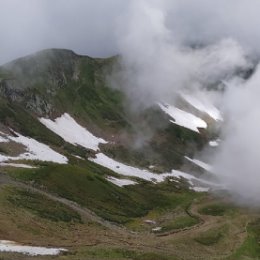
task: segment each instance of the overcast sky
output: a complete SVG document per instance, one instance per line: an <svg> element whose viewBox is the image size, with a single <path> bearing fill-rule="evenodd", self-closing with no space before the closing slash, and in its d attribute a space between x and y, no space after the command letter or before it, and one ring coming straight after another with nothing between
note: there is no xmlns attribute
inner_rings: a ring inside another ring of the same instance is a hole
<svg viewBox="0 0 260 260"><path fill-rule="evenodd" d="M119 23L123 23L129 8L129 4L135 0L0 0L0 33L1 37L0 46L0 64L15 58L41 49L53 47L60 48L68 48L82 54L87 54L93 56L109 56L118 52L117 41L117 32ZM252 48L258 49L260 45L260 32L257 27L260 23L259 13L260 7L260 1L256 0L220 0L216 1L208 0L150 0L150 2L159 2L165 4L167 13L167 25L177 36L178 40L205 42L218 40L223 37L231 37Z"/></svg>
<svg viewBox="0 0 260 260"><path fill-rule="evenodd" d="M117 53L115 37L115 29L118 18L125 9L127 5L127 0L101 0L99 1L91 0L0 0L0 33L1 37L0 44L0 63L8 61L19 56L28 54L41 49L54 47L71 49L82 54L88 54L94 56L108 56Z"/></svg>

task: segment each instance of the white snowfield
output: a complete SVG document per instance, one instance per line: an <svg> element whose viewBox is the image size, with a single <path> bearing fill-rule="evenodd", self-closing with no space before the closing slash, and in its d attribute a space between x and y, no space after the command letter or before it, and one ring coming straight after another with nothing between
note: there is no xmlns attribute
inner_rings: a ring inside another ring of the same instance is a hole
<svg viewBox="0 0 260 260"><path fill-rule="evenodd" d="M8 252L19 253L28 255L32 256L43 255L41 256L48 255L57 255L61 253L61 252L65 252L68 250L61 248L51 248L41 247L29 246L21 245L15 242L4 240L0 240L0 252Z"/></svg>
<svg viewBox="0 0 260 260"><path fill-rule="evenodd" d="M120 187L121 187L129 185L134 185L138 183L128 179L120 179L110 176L106 178L108 179L107 180L116 185Z"/></svg>
<svg viewBox="0 0 260 260"><path fill-rule="evenodd" d="M158 232L162 230L162 227L156 227L151 230L154 232Z"/></svg>
<svg viewBox="0 0 260 260"><path fill-rule="evenodd" d="M219 110L212 104L211 104L209 100L204 97L202 100L200 100L193 95L190 95L182 93L181 95L183 99L187 102L192 106L198 110L207 114L216 121L222 121L223 119Z"/></svg>
<svg viewBox="0 0 260 260"><path fill-rule="evenodd" d="M208 192L209 190L209 188L207 187L191 187L191 189L197 192Z"/></svg>
<svg viewBox="0 0 260 260"><path fill-rule="evenodd" d="M111 170L119 174L124 176L135 177L149 181L151 181L156 183L163 182L167 177L178 178L178 179L183 178L187 180L191 186L195 186L194 182L195 182L197 186L197 183L208 186L215 185L207 181L202 180L190 174L176 170L173 170L169 173L167 173L157 174L144 169L141 169L126 165L122 163L116 161L112 159L101 153L98 153L95 158L90 159L90 160ZM197 187L196 186L197 191L198 191L200 187ZM201 189L203 189L202 186Z"/></svg>
<svg viewBox="0 0 260 260"><path fill-rule="evenodd" d="M74 145L80 145L88 149L91 149L97 151L99 148L99 144L102 143L107 143L106 141L101 138L96 137L85 128L78 124L69 114L65 113L61 117L57 118L53 121L49 119L43 118L41 118L38 120L48 128L61 137L67 142L68 142Z"/></svg>
<svg viewBox="0 0 260 260"><path fill-rule="evenodd" d="M49 119L42 118L38 119L48 128L60 136L66 141L72 144L76 145L80 145L86 148L98 151L100 143L108 143L101 138L96 137L86 129L78 124L69 114L66 113L53 121ZM180 174L181 172L177 171L173 171L170 173L160 174L156 174L147 170L135 168L113 160L102 153L98 153L95 158L90 160L94 162L110 169L122 175L128 176L132 176L144 179L150 181L160 182L164 180L167 176L183 177L187 179L188 174L184 173ZM163 104L159 103L161 109L175 120L171 122L190 129L196 132L199 132L198 128L207 128L207 123L201 119L189 113L167 104ZM135 184L131 182L133 181L113 178L109 178L110 181L117 185L128 185ZM192 161L201 167L209 171L210 166L200 161L187 158L188 160Z"/></svg>
<svg viewBox="0 0 260 260"><path fill-rule="evenodd" d="M0 162L14 161L17 160L32 160L47 161L62 164L66 164L69 160L64 156L51 149L50 147L37 141L34 139L27 137L24 136L15 132L14 132L16 136L12 136L6 135L3 137L9 141L11 141L10 140L21 144L25 146L27 151L15 157L10 156L0 155Z"/></svg>
<svg viewBox="0 0 260 260"><path fill-rule="evenodd" d="M185 157L186 159L191 162L207 171L210 172L212 171L212 166L208 164L197 159L192 159L186 156Z"/></svg>
<svg viewBox="0 0 260 260"><path fill-rule="evenodd" d="M0 166L4 167L8 167L23 168L31 169L38 168L30 165L25 164L13 163L0 163Z"/></svg>
<svg viewBox="0 0 260 260"><path fill-rule="evenodd" d="M218 147L220 143L220 139L216 139L218 140L213 140L209 142L209 146L214 147Z"/></svg>
<svg viewBox="0 0 260 260"><path fill-rule="evenodd" d="M6 143L10 141L8 139L3 137L4 136L0 136L0 143ZM0 133L3 134L1 131Z"/></svg>
<svg viewBox="0 0 260 260"><path fill-rule="evenodd" d="M102 153L98 153L97 155L96 153L96 158L91 158L90 160L111 170L119 174L126 176L131 176L140 178L149 181L154 181L152 180L159 182L164 180L163 176L161 175L150 172L148 170L144 170L130 166L124 164L116 161Z"/></svg>
<svg viewBox="0 0 260 260"><path fill-rule="evenodd" d="M205 121L198 117L190 113L184 111L168 104L164 104L160 103L158 104L161 109L172 118L171 122L180 126L187 128L191 130L199 133L198 127L199 128L207 128L207 124Z"/></svg>

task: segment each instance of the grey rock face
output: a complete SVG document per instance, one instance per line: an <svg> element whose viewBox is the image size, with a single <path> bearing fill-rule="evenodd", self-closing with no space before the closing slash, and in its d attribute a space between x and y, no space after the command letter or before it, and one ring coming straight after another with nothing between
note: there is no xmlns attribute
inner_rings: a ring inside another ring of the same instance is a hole
<svg viewBox="0 0 260 260"><path fill-rule="evenodd" d="M79 61L80 57L73 52L68 50L50 49L52 50L45 50L35 54L19 59L0 67L0 96L5 99L22 104L27 109L39 115L49 115L52 111L52 106L50 102L51 98L55 96L58 90L66 87L66 85L73 81L78 81L80 77ZM7 77L1 76L1 70L3 75L10 75Z"/></svg>

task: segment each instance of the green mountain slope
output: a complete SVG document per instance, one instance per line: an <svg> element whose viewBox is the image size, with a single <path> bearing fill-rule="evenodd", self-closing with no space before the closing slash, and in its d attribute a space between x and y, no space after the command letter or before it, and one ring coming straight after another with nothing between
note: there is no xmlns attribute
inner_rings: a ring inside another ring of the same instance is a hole
<svg viewBox="0 0 260 260"><path fill-rule="evenodd" d="M92 120L98 125L103 127L109 125L121 126L125 127L126 123L122 114L122 97L120 93L109 88L106 84L104 71L112 66L113 59L104 60L100 59L95 59L85 56L79 56L71 51L65 50L54 50L46 50L24 58L19 59L0 68L1 90L1 95L10 101L18 103L30 111L39 116L56 116L64 112L68 112L77 115L87 121Z"/></svg>
<svg viewBox="0 0 260 260"><path fill-rule="evenodd" d="M133 162L140 166L148 166L155 163L167 170L180 167L183 162L183 156L188 153L192 154L206 142L205 138L189 130L170 124L166 116L157 109L150 109L133 114L129 112L125 104L126 98L123 93L110 87L106 80L107 73L112 71L113 65L116 61L116 57L108 59L95 59L85 56L80 56L68 50L51 49L43 51L27 57L22 58L0 67L0 94L3 100L0 107L0 115L3 122L27 135L55 145L61 145L61 140L45 129L37 122L36 117L46 117L55 118L66 112L71 115L95 134L109 140L113 137L114 145L103 148L105 152L124 162ZM140 133L144 136L148 133L153 133L144 145L138 147L133 145L140 137Z"/></svg>
<svg viewBox="0 0 260 260"><path fill-rule="evenodd" d="M13 253L0 253L0 259L121 259L140 259L144 260L181 259L259 259L259 212L253 213L232 204L227 193L222 197L213 196L205 192L194 192L186 179L171 177L160 183L149 181L133 176L128 178L138 184L120 187L111 182L108 177L121 180L126 177L88 160L100 152L117 161L155 173L164 173L176 169L194 170L197 176L206 174L204 170L187 163L185 156L191 157L207 144L212 133L206 130L198 133L169 122L169 117L156 106L133 113L127 107L127 97L107 81L107 75L112 72L118 58L98 59L78 55L69 50L49 49L14 61L0 67L0 157L15 157L29 148L19 143L15 143L14 139L20 134L47 145L52 149L68 159L67 164L60 164L46 161L19 159L10 161L34 168L16 168L12 165L0 163L0 240L12 240L29 245L61 247L68 249L66 253L56 256L31 256ZM95 135L109 141L99 145L99 151L94 151L75 144L69 143L39 122L40 117L55 119L67 112L79 124ZM6 136L11 136L11 141L6 142Z"/></svg>

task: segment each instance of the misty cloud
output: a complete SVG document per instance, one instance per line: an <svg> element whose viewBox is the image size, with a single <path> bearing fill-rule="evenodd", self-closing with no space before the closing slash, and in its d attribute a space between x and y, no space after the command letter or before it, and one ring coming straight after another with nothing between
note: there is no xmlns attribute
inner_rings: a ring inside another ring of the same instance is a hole
<svg viewBox="0 0 260 260"><path fill-rule="evenodd" d="M119 87L125 90L135 107L150 106L159 101L174 103L176 95L185 90L196 92L203 90L204 98L206 94L205 88L212 84L216 85L223 81L227 82L227 87L221 101L225 122L222 133L222 140L219 150L213 159L215 171L219 178L232 193L246 202L254 201L259 202L260 194L259 174L260 164L259 156L260 144L259 138L260 126L260 104L258 98L260 94L260 69L247 81L236 77L236 71L241 70L246 70L259 61L260 47L259 15L260 5L259 0L220 0L216 1L202 0L99 0L0 0L1 9L0 14L0 64L44 48L67 48L81 54L103 57L121 53L121 69L115 74L113 79Z"/></svg>
<svg viewBox="0 0 260 260"><path fill-rule="evenodd" d="M119 74L119 81L118 86L127 92L129 98L134 106L150 106L159 101L165 101L173 103L177 95L185 90L197 91L212 84L218 84L224 80L228 80L239 69L250 67L250 62L247 61L245 52L239 43L230 38L224 39L213 44L198 48L194 48L186 46L180 45L178 35L174 34L167 26L168 7L169 1L153 1L137 0L132 2L127 13L123 18L118 33L118 44L120 52L122 56L121 63L122 69Z"/></svg>
<svg viewBox="0 0 260 260"><path fill-rule="evenodd" d="M238 80L229 83L229 87L226 92L223 101L226 120L225 124L223 125L222 136L223 141L220 146L219 150L214 158L214 170L220 180L236 197L236 198L245 203L259 203L260 197L260 162L259 158L260 144L259 132L260 134L260 125L259 121L260 117L260 105L259 101L260 91L260 68L258 67L254 75L248 81Z"/></svg>
<svg viewBox="0 0 260 260"><path fill-rule="evenodd" d="M114 36L117 20L123 10L127 8L127 4L128 0L124 1L118 0L103 0L99 1L85 0L54 0L56 1L48 0L0 0L0 33L1 37L0 46L0 64L22 56L27 55L39 50L47 48L64 48L71 49L78 53L93 56L110 56L118 53Z"/></svg>
<svg viewBox="0 0 260 260"><path fill-rule="evenodd" d="M174 104L176 95L181 92L189 90L199 96L197 92L207 93L206 89L225 82L226 88L221 101L224 120L221 145L214 158L214 172L222 184L241 202L252 203L253 200L259 203L260 187L259 182L260 176L258 172L260 168L259 158L260 140L258 136L260 129L258 121L260 117L260 106L258 100L260 88L260 70L258 69L252 78L246 81L239 77L238 71L252 69L253 63L250 58L252 54L259 51L252 45L246 43L246 39L235 33L235 28L223 27L222 34L213 25L211 29L216 33L215 37L197 32L191 32L191 36L197 37L196 42L198 46L189 46L188 42L193 43L192 37L184 37L175 32L168 20L171 12L176 12L186 1L182 3L175 1L177 9L170 9L169 1L139 1L132 2L118 33L119 50L122 55L121 63L122 69L119 74L119 86L126 91L134 107L151 106L158 101L165 101ZM227 10L218 10L218 4L216 8L216 12L212 17L224 18L218 25L227 26L225 12L230 11L230 5L222 3L221 7L226 6ZM213 18L203 17L206 21L210 24ZM229 18L234 21L234 14L230 13ZM195 21L188 26L196 26L198 21ZM204 8L209 7L204 1L197 1L205 4ZM244 2L240 0L239 7L243 6Z"/></svg>
<svg viewBox="0 0 260 260"><path fill-rule="evenodd" d="M119 53L116 34L119 19L123 25L129 18L130 6L135 0L65 0L22 0L0 0L0 33L1 37L0 46L0 64L41 49L54 47L72 49L78 53L93 56L109 56ZM256 28L260 21L258 11L260 7L260 2L256 0L247 1L243 0L221 0L214 2L207 0L149 0L148 2L156 6L163 11L166 27L168 31L168 38L172 32L175 36L175 41L182 45L186 45L190 43L199 44L213 44L225 38L232 38L248 50L259 52L260 40L260 32ZM139 23L137 27L144 26Z"/></svg>

